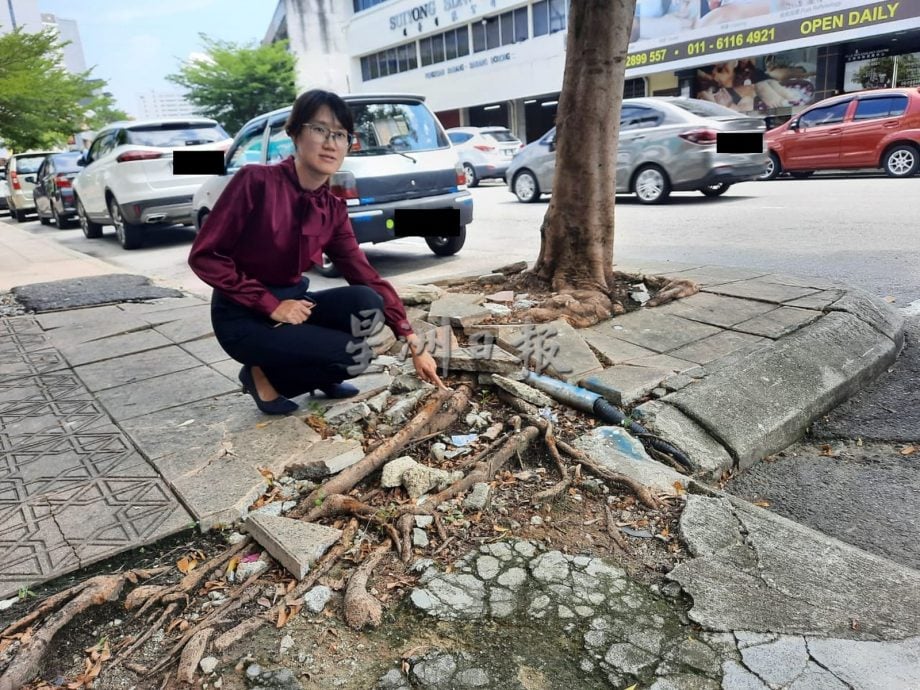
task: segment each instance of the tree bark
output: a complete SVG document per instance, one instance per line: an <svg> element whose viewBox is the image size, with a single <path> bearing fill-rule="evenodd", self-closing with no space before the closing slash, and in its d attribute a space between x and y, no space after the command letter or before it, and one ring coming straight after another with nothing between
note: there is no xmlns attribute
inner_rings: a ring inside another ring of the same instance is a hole
<svg viewBox="0 0 920 690"><path fill-rule="evenodd" d="M635 0L570 0L565 71L556 124L556 163L552 196L541 230L541 249L532 273L551 284L555 291L578 289L608 293L613 285L614 207L615 202L617 141L624 86L626 57L635 8Z"/></svg>

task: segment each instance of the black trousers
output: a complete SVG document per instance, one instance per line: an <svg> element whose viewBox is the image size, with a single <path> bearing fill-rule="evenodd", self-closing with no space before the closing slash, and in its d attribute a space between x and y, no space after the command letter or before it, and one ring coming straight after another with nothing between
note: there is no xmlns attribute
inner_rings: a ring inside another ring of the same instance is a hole
<svg viewBox="0 0 920 690"><path fill-rule="evenodd" d="M310 392L321 386L342 381L360 375L373 355L366 341L369 335L380 330L383 317L383 299L367 286L349 286L313 292L308 292L309 282L305 277L298 286L268 289L279 299L297 299L307 296L316 302L309 319L301 325L280 324L261 314L237 303L215 290L212 297L211 314L214 333L220 345L231 358L245 365L260 367L274 387L282 396L290 398Z"/></svg>

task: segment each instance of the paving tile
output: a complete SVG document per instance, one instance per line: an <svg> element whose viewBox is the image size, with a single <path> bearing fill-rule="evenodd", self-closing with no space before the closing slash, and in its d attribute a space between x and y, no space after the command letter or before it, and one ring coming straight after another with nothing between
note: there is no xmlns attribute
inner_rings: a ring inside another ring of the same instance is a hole
<svg viewBox="0 0 920 690"><path fill-rule="evenodd" d="M138 316L150 324L155 326L172 322L197 319L205 323L210 323L210 304L200 301L195 304L189 304L184 306L178 305L171 309L161 309L143 312L134 312L133 315Z"/></svg>
<svg viewBox="0 0 920 690"><path fill-rule="evenodd" d="M671 369L624 365L616 365L584 378L579 384L584 387L599 394L615 405L630 405L647 394L660 385L663 380L673 375Z"/></svg>
<svg viewBox="0 0 920 690"><path fill-rule="evenodd" d="M212 337L181 343L182 348L206 364L212 364L229 359L228 355L219 344L216 338Z"/></svg>
<svg viewBox="0 0 920 690"><path fill-rule="evenodd" d="M490 312L479 304L485 299L483 294L472 294L448 293L431 304L428 320L439 325L441 318L447 318L454 327L460 327L481 321L489 316Z"/></svg>
<svg viewBox="0 0 920 690"><path fill-rule="evenodd" d="M118 305L119 309L130 315L141 316L145 316L154 314L158 312L174 312L186 307L190 307L199 306L203 304L209 304L208 301L194 296L184 296L177 298L167 298L142 302L131 302Z"/></svg>
<svg viewBox="0 0 920 690"><path fill-rule="evenodd" d="M785 303L789 306L802 308L822 310L825 309L835 302L844 294L844 290L825 290L814 294L794 300Z"/></svg>
<svg viewBox="0 0 920 690"><path fill-rule="evenodd" d="M845 285L840 282L825 278L813 276L798 276L779 273L773 273L762 276L762 280L774 283L805 288L812 288L816 290L830 290L845 289Z"/></svg>
<svg viewBox="0 0 920 690"><path fill-rule="evenodd" d="M39 325L34 316L27 316L11 317L0 319L0 336L29 333L42 333L43 329Z"/></svg>
<svg viewBox="0 0 920 690"><path fill-rule="evenodd" d="M65 329L73 329L77 323L82 327L88 327L92 325L104 324L123 319L125 315L116 304L97 307L62 311L34 315L35 319L45 331L62 328Z"/></svg>
<svg viewBox="0 0 920 690"><path fill-rule="evenodd" d="M239 380L239 372L242 365L238 362L229 358L217 362L211 363L210 367L231 382L232 382L237 390L241 390L241 384Z"/></svg>
<svg viewBox="0 0 920 690"><path fill-rule="evenodd" d="M201 366L195 368L101 391L96 395L109 414L118 422L172 407L179 406L236 391L239 387L208 367Z"/></svg>
<svg viewBox="0 0 920 690"><path fill-rule="evenodd" d="M118 317L73 327L64 326L47 331L48 337L56 347L66 347L71 348L78 344L87 343L109 337L141 331L148 331L152 328L148 323L138 318L123 315Z"/></svg>
<svg viewBox="0 0 920 690"><path fill-rule="evenodd" d="M28 587L50 580L79 568L80 563L73 548L68 543L53 517L49 505L40 498L33 501L19 504L14 509L4 509L0 514L0 598L16 594L20 587Z"/></svg>
<svg viewBox="0 0 920 690"><path fill-rule="evenodd" d="M691 263L660 261L627 261L620 263L615 260L614 267L615 271L628 274L653 275L667 274L699 269L706 265L699 263L695 264Z"/></svg>
<svg viewBox="0 0 920 690"><path fill-rule="evenodd" d="M734 330L775 339L779 338L817 320L822 316L822 312L813 310L784 306L744 322L734 325Z"/></svg>
<svg viewBox="0 0 920 690"><path fill-rule="evenodd" d="M122 356L154 349L173 344L171 340L151 329L147 328L135 332L108 337L89 342L61 343L56 344L57 348L69 362L72 367L106 360L115 359Z"/></svg>
<svg viewBox="0 0 920 690"><path fill-rule="evenodd" d="M687 298L678 300L670 304L657 308L659 312L679 316L683 318L724 328L730 327L776 309L776 305L750 300L731 297L705 292L701 292Z"/></svg>
<svg viewBox="0 0 920 690"><path fill-rule="evenodd" d="M769 282L761 278L711 286L703 289L709 292L779 304L798 299L820 291L813 288L792 286Z"/></svg>
<svg viewBox="0 0 920 690"><path fill-rule="evenodd" d="M202 366L200 361L180 347L175 345L123 356L116 360L99 362L78 367L74 369L89 390L95 392L193 368Z"/></svg>
<svg viewBox="0 0 920 690"><path fill-rule="evenodd" d="M663 271L656 274L678 279L688 279L698 283L703 287L715 286L758 278L766 274L765 272L747 269L717 266L705 266L679 272Z"/></svg>
<svg viewBox="0 0 920 690"><path fill-rule="evenodd" d="M498 332L498 345L521 357L522 347L534 342L527 333L545 333L545 345L538 347L538 353L548 360L547 373L571 382L576 382L588 374L601 371L603 366L582 335L585 329L577 330L562 318L545 324L516 326L501 328ZM531 363L536 363L535 357L531 356Z"/></svg>
<svg viewBox="0 0 920 690"><path fill-rule="evenodd" d="M653 310L642 309L619 317L582 331L588 331L593 329L618 339L626 341L657 353L667 353L695 341L718 333L721 329ZM590 335L583 335L587 342L593 344Z"/></svg>
<svg viewBox="0 0 920 690"><path fill-rule="evenodd" d="M7 342L0 342L0 383L25 376L33 376L62 370L67 368L67 362L56 349L46 345L46 349L29 349L21 348L19 343L10 338Z"/></svg>
<svg viewBox="0 0 920 690"><path fill-rule="evenodd" d="M246 521L246 529L254 539L299 580L305 577L314 563L333 545L342 537L342 530L294 519L264 515L254 515Z"/></svg>
<svg viewBox="0 0 920 690"><path fill-rule="evenodd" d="M630 360L625 363L637 366L642 366L664 368L678 374L699 368L698 364L694 362L668 355L659 354L651 356L641 357L634 360Z"/></svg>
<svg viewBox="0 0 920 690"><path fill-rule="evenodd" d="M635 345L619 338L611 323L606 322L578 331L582 338L611 365L621 364L631 360L653 356L659 353L653 350Z"/></svg>
<svg viewBox="0 0 920 690"><path fill-rule="evenodd" d="M740 333L732 331L724 331L715 335L693 343L670 353L673 357L703 365L723 358L740 349L751 346L756 346L770 342L761 337L745 333Z"/></svg>
<svg viewBox="0 0 920 690"><path fill-rule="evenodd" d="M213 336L213 328L209 316L201 315L168 322L154 326L154 329L176 343L182 343L201 339Z"/></svg>
<svg viewBox="0 0 920 690"><path fill-rule="evenodd" d="M170 482L172 487L181 497L199 523L202 531L207 531L221 525L229 525L245 516L249 508L268 487L268 483L261 473L250 464L230 455L227 455L208 464L195 473L178 478Z"/></svg>

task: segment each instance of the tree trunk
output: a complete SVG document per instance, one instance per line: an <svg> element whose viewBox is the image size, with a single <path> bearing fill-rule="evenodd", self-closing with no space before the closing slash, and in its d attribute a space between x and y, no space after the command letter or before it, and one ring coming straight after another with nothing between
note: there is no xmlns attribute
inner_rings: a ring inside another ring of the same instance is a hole
<svg viewBox="0 0 920 690"><path fill-rule="evenodd" d="M541 230L541 250L533 271L536 276L549 282L555 291L578 289L608 293L613 284L614 207L617 144L628 44L635 11L635 0L570 0L565 70L556 124L556 163L552 196Z"/></svg>

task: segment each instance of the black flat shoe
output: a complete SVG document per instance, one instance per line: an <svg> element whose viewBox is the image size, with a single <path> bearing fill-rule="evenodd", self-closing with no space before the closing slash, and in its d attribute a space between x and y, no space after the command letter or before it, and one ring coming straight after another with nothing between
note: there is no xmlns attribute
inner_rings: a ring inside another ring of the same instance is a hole
<svg viewBox="0 0 920 690"><path fill-rule="evenodd" d="M318 387L318 388L311 392L311 396L315 395L316 390L322 391L327 398L337 399L353 397L361 391L358 388L348 383L333 383Z"/></svg>
<svg viewBox="0 0 920 690"><path fill-rule="evenodd" d="M259 410L266 414L273 415L279 415L288 414L298 409L298 404L282 396L280 396L270 401L263 401L258 395L257 390L252 375L250 367L244 365L239 372L239 379L243 386L243 390L251 396L255 402Z"/></svg>

